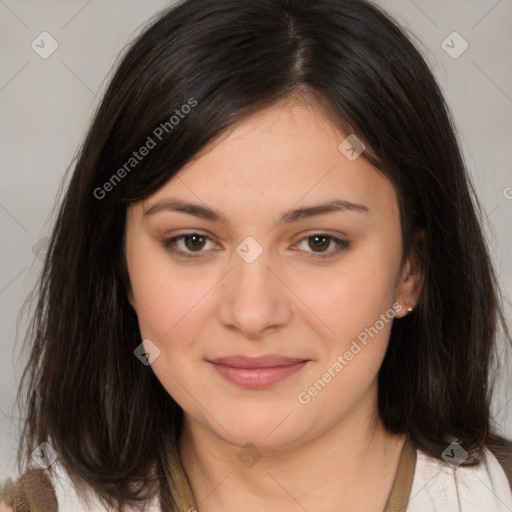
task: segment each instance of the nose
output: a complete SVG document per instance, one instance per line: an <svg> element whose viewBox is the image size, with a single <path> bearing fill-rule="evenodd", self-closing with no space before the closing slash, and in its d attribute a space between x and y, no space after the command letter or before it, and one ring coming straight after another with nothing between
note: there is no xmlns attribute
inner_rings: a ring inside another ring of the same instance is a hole
<svg viewBox="0 0 512 512"><path fill-rule="evenodd" d="M269 262L264 251L255 261L249 263L236 256L233 269L228 274L221 287L221 293L220 302L216 310L218 319L225 327L238 330L244 337L252 339L260 339L270 332L277 330L288 324L293 316L292 300L293 294L285 284L281 276L269 266Z"/></svg>

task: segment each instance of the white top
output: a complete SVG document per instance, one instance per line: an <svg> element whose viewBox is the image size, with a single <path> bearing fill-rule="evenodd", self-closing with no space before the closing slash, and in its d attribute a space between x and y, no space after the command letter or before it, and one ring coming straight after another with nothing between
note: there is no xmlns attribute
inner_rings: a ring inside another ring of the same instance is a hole
<svg viewBox="0 0 512 512"><path fill-rule="evenodd" d="M512 492L504 470L491 452L486 448L482 464L473 468L455 467L425 454L421 450L416 450L416 466L408 505L406 509L398 512L512 512ZM55 462L55 473L59 477L53 480L59 506L59 512L76 512L105 511L92 492L88 504L80 502L69 479L60 466ZM157 500L147 505L146 512L161 512Z"/></svg>
<svg viewBox="0 0 512 512"><path fill-rule="evenodd" d="M415 475L413 481L407 512L512 512L512 491L504 470L493 454L486 448L484 459L480 465L473 468L456 467L428 456L420 450L416 450L417 457Z"/></svg>

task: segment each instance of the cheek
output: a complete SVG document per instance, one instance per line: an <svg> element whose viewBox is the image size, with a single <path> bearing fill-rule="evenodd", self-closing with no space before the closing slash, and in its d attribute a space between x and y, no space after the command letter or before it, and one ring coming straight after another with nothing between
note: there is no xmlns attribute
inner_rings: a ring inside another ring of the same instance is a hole
<svg viewBox="0 0 512 512"><path fill-rule="evenodd" d="M381 314L385 313L392 305L394 301L396 279L399 268L399 254L384 252L380 243L373 242L365 245L347 256L337 268L323 274L306 279L301 288L301 296L308 297L308 305L336 334L336 339L354 337L365 328L374 324Z"/></svg>
<svg viewBox="0 0 512 512"><path fill-rule="evenodd" d="M304 405L311 403L317 412L328 410L333 403L337 403L340 410L348 411L356 405L374 384L387 349L390 332L396 311L393 307L394 299L394 285L399 262L394 256L380 257L380 244L369 244L365 249L360 251L351 258L347 258L335 279L328 275L324 278L306 283L306 287L317 290L311 299L311 308L331 330L326 336L320 336L318 364L302 389L302 394L298 396L298 402ZM318 332L318 325L310 327ZM324 326L321 332L327 332Z"/></svg>
<svg viewBox="0 0 512 512"><path fill-rule="evenodd" d="M181 275L175 272L171 276L167 275L169 270L164 268L159 272L158 267L147 267L141 280L135 280L133 287L137 302L137 313L142 336L156 340L162 346L161 350L171 349L170 345L178 343L183 346L193 342L198 336L208 315L213 315L213 309L207 292L215 284L215 280L187 273Z"/></svg>
<svg viewBox="0 0 512 512"><path fill-rule="evenodd" d="M190 391L201 386L202 374L195 370L204 357L203 347L198 343L205 328L205 322L215 314L207 298L208 291L215 284L214 280L209 284L209 278L187 273L181 274L174 269L171 276L168 268L156 264L152 265L146 260L143 265L132 267L140 271L132 284L137 303L137 315L142 339L150 339L158 348L161 354L151 363L151 368L157 378L169 394L184 409L200 416L202 412L190 395Z"/></svg>
<svg viewBox="0 0 512 512"><path fill-rule="evenodd" d="M142 338L148 338L157 343L162 351L168 350L171 340L179 341L184 346L189 340L193 341L200 329L200 323L198 319L205 316L205 306L208 307L208 300L205 300L209 290L215 283L213 277L206 273L193 272L189 269L180 269L171 263L170 257L163 248L157 247L154 242L141 239L135 251L128 246L127 260L132 288L136 303L137 315Z"/></svg>

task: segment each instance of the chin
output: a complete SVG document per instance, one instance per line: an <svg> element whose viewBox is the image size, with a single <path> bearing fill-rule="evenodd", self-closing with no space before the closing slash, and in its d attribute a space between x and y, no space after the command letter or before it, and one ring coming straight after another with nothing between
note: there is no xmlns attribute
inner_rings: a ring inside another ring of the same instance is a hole
<svg viewBox="0 0 512 512"><path fill-rule="evenodd" d="M262 449L276 449L283 448L296 443L302 439L306 433L310 430L304 421L298 421L297 415L298 411L293 412L293 406L288 409L281 408L272 411L266 410L249 410L243 411L231 409L226 415L216 417L224 428L217 424L211 425L215 430L216 434L228 442L236 446L242 447L250 443Z"/></svg>

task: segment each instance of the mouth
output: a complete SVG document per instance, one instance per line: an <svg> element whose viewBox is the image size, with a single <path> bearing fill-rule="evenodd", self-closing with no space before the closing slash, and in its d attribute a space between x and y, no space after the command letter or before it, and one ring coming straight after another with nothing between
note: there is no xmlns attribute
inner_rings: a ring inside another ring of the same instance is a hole
<svg viewBox="0 0 512 512"><path fill-rule="evenodd" d="M293 358L276 355L269 355L256 358L236 355L228 357L220 358L208 361L221 376L232 383L249 388L262 388L269 387L293 375L298 372L306 365L309 360L305 359Z"/></svg>

